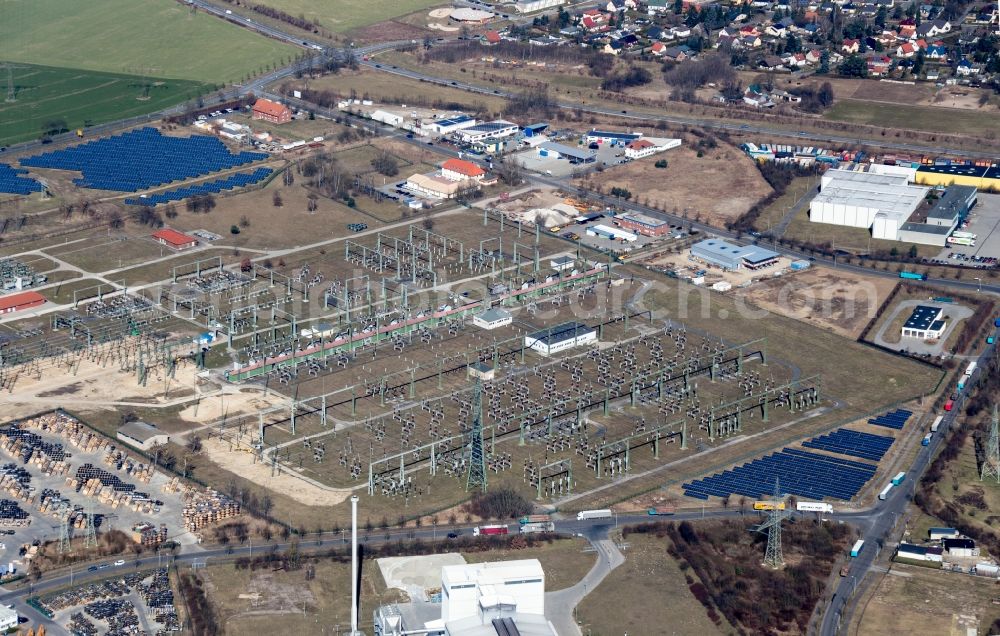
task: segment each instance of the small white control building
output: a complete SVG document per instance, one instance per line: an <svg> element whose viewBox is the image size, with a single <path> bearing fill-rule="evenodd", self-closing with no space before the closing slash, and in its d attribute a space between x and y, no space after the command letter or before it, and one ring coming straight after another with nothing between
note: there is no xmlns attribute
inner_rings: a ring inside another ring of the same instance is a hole
<svg viewBox="0 0 1000 636"><path fill-rule="evenodd" d="M508 311L499 307L494 307L474 316L473 317L473 324L483 329L490 330L511 324L513 320L512 314Z"/></svg>

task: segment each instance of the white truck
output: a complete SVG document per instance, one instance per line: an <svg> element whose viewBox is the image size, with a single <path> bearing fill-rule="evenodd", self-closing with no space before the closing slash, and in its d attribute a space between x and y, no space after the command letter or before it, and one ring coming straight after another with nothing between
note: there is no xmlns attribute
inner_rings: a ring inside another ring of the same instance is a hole
<svg viewBox="0 0 1000 636"><path fill-rule="evenodd" d="M938 415L935 419L931 425L930 430L933 434L934 433L938 432L940 425L943 420L943 416Z"/></svg>
<svg viewBox="0 0 1000 636"><path fill-rule="evenodd" d="M555 532L555 526L553 522L549 521L547 522L531 522L520 525L520 533L523 534L543 532Z"/></svg>
<svg viewBox="0 0 1000 636"><path fill-rule="evenodd" d="M833 509L832 504L822 502L798 501L796 504L796 511L803 511L832 513Z"/></svg>
<svg viewBox="0 0 1000 636"><path fill-rule="evenodd" d="M586 510L578 512L577 517L578 521L598 519L607 519L613 517L613 512L609 509L600 509L596 510Z"/></svg>

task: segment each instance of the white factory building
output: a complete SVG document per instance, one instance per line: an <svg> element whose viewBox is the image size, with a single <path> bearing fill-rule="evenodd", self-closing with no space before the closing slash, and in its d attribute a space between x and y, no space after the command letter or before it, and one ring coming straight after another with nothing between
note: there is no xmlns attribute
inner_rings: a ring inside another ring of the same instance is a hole
<svg viewBox="0 0 1000 636"><path fill-rule="evenodd" d="M584 324L570 321L524 336L524 346L546 356L578 346L598 342L596 330Z"/></svg>
<svg viewBox="0 0 1000 636"><path fill-rule="evenodd" d="M0 606L0 632L5 632L11 629L17 628L19 621L19 616L16 610L4 606Z"/></svg>
<svg viewBox="0 0 1000 636"><path fill-rule="evenodd" d="M883 174L834 169L826 172L821 179L821 192L810 202L810 220L814 222L869 229L875 239L898 240L900 229L922 202L929 191L928 187L908 185L906 174Z"/></svg>
<svg viewBox="0 0 1000 636"><path fill-rule="evenodd" d="M443 566L441 572L442 614L441 618L445 625L471 617L476 617L489 608L506 605L511 613L544 615L544 572L538 559L505 561Z"/></svg>
<svg viewBox="0 0 1000 636"><path fill-rule="evenodd" d="M421 129L429 133L436 133L442 135L450 134L474 126L478 123L476 119L468 115L462 113L458 113L451 116L438 118L422 122Z"/></svg>

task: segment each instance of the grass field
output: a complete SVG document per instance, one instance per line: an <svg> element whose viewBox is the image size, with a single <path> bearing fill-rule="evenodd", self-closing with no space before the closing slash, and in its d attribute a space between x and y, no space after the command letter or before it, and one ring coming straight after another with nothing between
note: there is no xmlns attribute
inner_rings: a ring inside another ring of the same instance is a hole
<svg viewBox="0 0 1000 636"><path fill-rule="evenodd" d="M990 579L937 572L923 567L893 564L889 574L883 577L869 598L860 600L858 613L846 633L851 635L920 633L927 634L965 634L968 627L975 633L989 633L988 628L1000 614L1000 609L993 603L996 596L996 583Z"/></svg>
<svg viewBox="0 0 1000 636"><path fill-rule="evenodd" d="M839 101L823 115L826 119L891 128L909 129L957 134L966 134L971 131L1000 133L1000 119L992 112L980 112L963 109L895 104L890 106L877 105L867 101L845 99Z"/></svg>
<svg viewBox="0 0 1000 636"><path fill-rule="evenodd" d="M321 0L262 0L262 4L279 9L295 16L303 15L309 20L317 20L322 27L334 32L342 32L398 17L433 6L443 4L436 0L370 0L363 2L348 0L325 1Z"/></svg>
<svg viewBox="0 0 1000 636"><path fill-rule="evenodd" d="M18 101L0 103L0 146L39 137L41 133L52 128L50 121L61 120L69 130L157 111L186 100L196 98L199 92L210 90L211 86L202 82L187 80L153 80L131 75L97 72L75 69L28 65L19 65L11 71Z"/></svg>
<svg viewBox="0 0 1000 636"><path fill-rule="evenodd" d="M633 534L628 537L629 548L625 551L626 562L614 571L578 605L577 618L585 634L650 633L650 626L662 626L657 632L679 636L696 636L731 633L731 628L722 618L724 627L715 625L708 617L705 609L690 591L678 563L667 554L665 540L650 536Z"/></svg>
<svg viewBox="0 0 1000 636"><path fill-rule="evenodd" d="M117 73L134 74L217 83L235 81L272 64L281 64L297 54L297 48L259 35L204 13L194 13L179 3L168 0L93 0L86 2L65 2L57 0L0 0L0 60Z"/></svg>

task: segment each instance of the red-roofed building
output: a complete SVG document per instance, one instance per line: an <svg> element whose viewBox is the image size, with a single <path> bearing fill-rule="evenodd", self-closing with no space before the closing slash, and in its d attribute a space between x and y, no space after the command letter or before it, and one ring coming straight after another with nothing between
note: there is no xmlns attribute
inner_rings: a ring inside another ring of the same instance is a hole
<svg viewBox="0 0 1000 636"><path fill-rule="evenodd" d="M47 299L39 293L34 291L28 291L0 297L0 314L8 313L36 307L45 303Z"/></svg>
<svg viewBox="0 0 1000 636"><path fill-rule="evenodd" d="M485 174L485 170L473 162L457 159L448 159L442 165L442 176L451 181L463 181L469 179L480 180Z"/></svg>
<svg viewBox="0 0 1000 636"><path fill-rule="evenodd" d="M664 43L660 42L656 42L651 46L650 52L655 55L660 56L664 53L667 48Z"/></svg>
<svg viewBox="0 0 1000 636"><path fill-rule="evenodd" d="M501 37L499 33L494 30L485 32L483 43L490 46L499 44L501 41Z"/></svg>
<svg viewBox="0 0 1000 636"><path fill-rule="evenodd" d="M195 247L198 243L196 238L169 228L165 228L152 234L152 238L161 244L176 250L182 250Z"/></svg>
<svg viewBox="0 0 1000 636"><path fill-rule="evenodd" d="M627 144L625 151L625 156L630 159L638 159L646 157L656 153L657 151L657 146L648 140L642 139L638 139Z"/></svg>
<svg viewBox="0 0 1000 636"><path fill-rule="evenodd" d="M266 99L260 98L255 103L252 109L252 118L255 120L262 120L277 124L286 123L291 121L292 115L290 109L283 105Z"/></svg>

